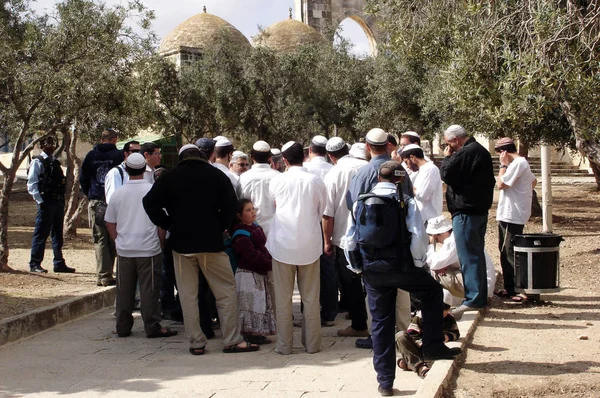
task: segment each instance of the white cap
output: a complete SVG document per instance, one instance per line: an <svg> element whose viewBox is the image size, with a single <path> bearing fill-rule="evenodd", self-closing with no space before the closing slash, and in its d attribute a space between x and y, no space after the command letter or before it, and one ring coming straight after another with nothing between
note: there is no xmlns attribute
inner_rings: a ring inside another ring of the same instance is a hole
<svg viewBox="0 0 600 398"><path fill-rule="evenodd" d="M450 291L443 289L443 300L444 304L446 304L452 306L453 301L453 297Z"/></svg>
<svg viewBox="0 0 600 398"><path fill-rule="evenodd" d="M125 163L128 168L140 170L141 169L145 169L146 165L146 162L144 156L139 153L132 153L132 154L128 156Z"/></svg>
<svg viewBox="0 0 600 398"><path fill-rule="evenodd" d="M227 139L227 137L221 136L220 135L215 137L214 136L213 140L217 141L225 139L226 141Z"/></svg>
<svg viewBox="0 0 600 398"><path fill-rule="evenodd" d="M366 136L366 140L368 144L375 145L383 145L387 144L388 133L386 133L383 129L379 128L374 128L369 131Z"/></svg>
<svg viewBox="0 0 600 398"><path fill-rule="evenodd" d="M428 220L427 224L426 233L430 235L434 235L444 233L450 231L452 228L452 224L450 220L446 219L444 215L440 215L442 216L435 217Z"/></svg>
<svg viewBox="0 0 600 398"><path fill-rule="evenodd" d="M277 148L273 148L272 147L271 152L274 157L281 156L282 154L281 150Z"/></svg>
<svg viewBox="0 0 600 398"><path fill-rule="evenodd" d="M223 138L217 140L215 137L216 142L215 146L218 147L232 146L232 144L228 139L223 137Z"/></svg>
<svg viewBox="0 0 600 398"><path fill-rule="evenodd" d="M327 141L326 148L327 152L335 152L340 150L346 145L344 141L341 137L333 137Z"/></svg>
<svg viewBox="0 0 600 398"><path fill-rule="evenodd" d="M260 140L260 141L255 142L253 146L253 150L257 152L269 152L271 149L268 143L264 141Z"/></svg>
<svg viewBox="0 0 600 398"><path fill-rule="evenodd" d="M419 145L415 144L410 144L405 146L404 146L399 154L402 155L402 153L408 152L408 151L416 149L422 149Z"/></svg>
<svg viewBox="0 0 600 398"><path fill-rule="evenodd" d="M193 149L199 150L198 146L197 146L193 144L187 144L183 146L182 146L179 151L178 153L179 155L186 150L194 148Z"/></svg>
<svg viewBox="0 0 600 398"><path fill-rule="evenodd" d="M247 158L248 156L248 155L241 151L234 151L232 154L231 161L234 161L241 157L243 157Z"/></svg>
<svg viewBox="0 0 600 398"><path fill-rule="evenodd" d="M420 138L419 134L413 131L408 131L403 133L400 135L405 136L412 136L418 138Z"/></svg>
<svg viewBox="0 0 600 398"><path fill-rule="evenodd" d="M281 152L285 152L288 149L293 145L295 144L295 141L289 141L285 144L284 144L281 150Z"/></svg>
<svg viewBox="0 0 600 398"><path fill-rule="evenodd" d="M366 160L366 145L363 143L356 143L354 144L353 144L350 150L350 154L356 158L362 159Z"/></svg>
<svg viewBox="0 0 600 398"><path fill-rule="evenodd" d="M312 138L312 144L319 147L326 147L328 141L327 138L321 135L317 135Z"/></svg>

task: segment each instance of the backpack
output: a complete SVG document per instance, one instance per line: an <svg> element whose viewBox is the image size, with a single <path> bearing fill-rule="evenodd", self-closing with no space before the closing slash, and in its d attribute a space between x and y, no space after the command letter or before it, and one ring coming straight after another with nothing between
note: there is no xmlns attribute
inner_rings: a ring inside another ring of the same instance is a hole
<svg viewBox="0 0 600 398"><path fill-rule="evenodd" d="M237 229L233 234L233 235L224 239L225 251L229 258L233 273L235 274L237 267L237 261L235 257L235 252L233 246L233 241L235 237L240 236L245 236L249 238L251 235L249 231L242 229Z"/></svg>
<svg viewBox="0 0 600 398"><path fill-rule="evenodd" d="M50 157L45 158L40 155L31 158L39 160L42 166L41 172L39 175L38 189L41 195L44 200L60 200L64 198L66 184L66 180L59 161L56 159L51 160ZM27 174L29 174L29 169L33 163L32 161L27 169Z"/></svg>
<svg viewBox="0 0 600 398"><path fill-rule="evenodd" d="M380 195L372 193L358 195L355 209L353 213L356 229L356 241L362 252L373 257L384 258L394 258L406 252L405 248L410 248L411 234L408 229L406 220L408 213L407 198L397 198L395 193L386 195Z"/></svg>

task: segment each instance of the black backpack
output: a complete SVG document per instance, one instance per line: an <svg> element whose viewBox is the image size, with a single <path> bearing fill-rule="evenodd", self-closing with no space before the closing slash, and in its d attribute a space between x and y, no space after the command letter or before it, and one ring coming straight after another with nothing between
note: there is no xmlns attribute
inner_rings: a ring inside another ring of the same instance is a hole
<svg viewBox="0 0 600 398"><path fill-rule="evenodd" d="M66 179L62 170L60 162L57 159L51 160L50 157L44 158L41 155L33 157L41 162L43 168L39 176L38 189L41 195L44 200L60 200L64 198L64 196L66 185Z"/></svg>

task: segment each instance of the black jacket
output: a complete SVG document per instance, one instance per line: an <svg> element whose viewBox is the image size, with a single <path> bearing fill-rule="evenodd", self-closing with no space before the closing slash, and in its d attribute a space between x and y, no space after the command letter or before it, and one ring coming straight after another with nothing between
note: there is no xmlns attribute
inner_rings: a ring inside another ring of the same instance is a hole
<svg viewBox="0 0 600 398"><path fill-rule="evenodd" d="M491 155L486 149L471 137L462 148L452 155L443 159L440 168L441 179L447 184L446 197L447 207L452 216L459 214L487 215L492 203L495 180Z"/></svg>
<svg viewBox="0 0 600 398"><path fill-rule="evenodd" d="M117 149L115 145L110 143L103 143L95 146L86 156L81 168L81 173L79 181L82 189L86 196L91 200L105 200L105 193L104 186L106 174L114 167L122 163L124 159L124 155L122 151Z"/></svg>
<svg viewBox="0 0 600 398"><path fill-rule="evenodd" d="M164 173L155 183L143 200L143 206L151 221L162 228L170 231L170 243L174 251L184 254L207 252L217 252L224 251L223 232L233 224L237 205L237 199L229 178L223 173L205 161L198 159L187 159L180 162L175 168Z"/></svg>

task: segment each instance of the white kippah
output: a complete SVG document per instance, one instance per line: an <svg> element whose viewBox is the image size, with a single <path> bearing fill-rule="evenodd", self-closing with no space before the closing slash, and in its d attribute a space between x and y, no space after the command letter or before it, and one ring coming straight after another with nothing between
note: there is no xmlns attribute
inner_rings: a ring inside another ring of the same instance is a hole
<svg viewBox="0 0 600 398"><path fill-rule="evenodd" d="M340 150L346 145L344 141L341 137L333 137L327 141L326 148L327 152L335 152Z"/></svg>
<svg viewBox="0 0 600 398"><path fill-rule="evenodd" d="M222 138L218 140L215 141L217 141L215 146L217 147L221 147L230 146L233 144L226 138Z"/></svg>
<svg viewBox="0 0 600 398"><path fill-rule="evenodd" d="M354 144L353 144L350 150L350 154L356 158L362 159L366 160L366 147L364 143L356 143Z"/></svg>
<svg viewBox="0 0 600 398"><path fill-rule="evenodd" d="M261 140L254 143L253 148L254 151L259 152L269 152L271 149L268 143L264 141Z"/></svg>
<svg viewBox="0 0 600 398"><path fill-rule="evenodd" d="M194 148L193 149L199 150L198 146L197 146L193 144L187 144L183 146L182 146L179 151L178 153L179 155L186 150Z"/></svg>
<svg viewBox="0 0 600 398"><path fill-rule="evenodd" d="M131 168L132 169L144 169L146 166L146 164L144 156L139 153L132 153L132 154L128 156L125 163L127 167Z"/></svg>
<svg viewBox="0 0 600 398"><path fill-rule="evenodd" d="M368 144L375 145L383 145L387 144L388 140L387 142L388 135L383 129L379 128L374 128L369 131L366 136L366 140Z"/></svg>
<svg viewBox="0 0 600 398"><path fill-rule="evenodd" d="M295 141L290 141L283 145L283 146L281 150L281 152L285 152L288 149L293 145L295 144Z"/></svg>
<svg viewBox="0 0 600 398"><path fill-rule="evenodd" d="M231 161L234 161L238 159L239 158L247 158L248 156L244 152L240 151L234 151L232 154Z"/></svg>
<svg viewBox="0 0 600 398"><path fill-rule="evenodd" d="M227 139L227 137L221 136L217 136L212 139L216 141L217 141L225 139L226 141Z"/></svg>
<svg viewBox="0 0 600 398"><path fill-rule="evenodd" d="M318 136L314 136L312 140L312 144L319 147L326 147L328 140L327 142L327 138L321 135L316 135Z"/></svg>
<svg viewBox="0 0 600 398"><path fill-rule="evenodd" d="M272 148L271 151L272 155L276 157L277 156L281 156L282 153L280 149L276 148Z"/></svg>
<svg viewBox="0 0 600 398"><path fill-rule="evenodd" d="M419 145L415 144L411 144L404 146L401 151L400 154L407 152L411 150L418 149L422 149Z"/></svg>
<svg viewBox="0 0 600 398"><path fill-rule="evenodd" d="M420 138L419 134L415 133L417 132L412 131L408 131L403 133L400 135L405 136L410 136L418 138Z"/></svg>

